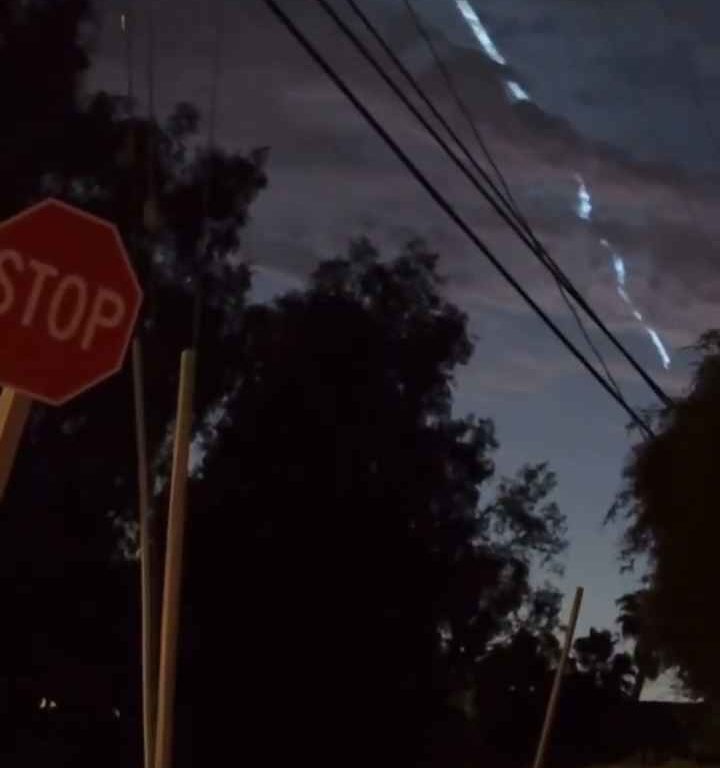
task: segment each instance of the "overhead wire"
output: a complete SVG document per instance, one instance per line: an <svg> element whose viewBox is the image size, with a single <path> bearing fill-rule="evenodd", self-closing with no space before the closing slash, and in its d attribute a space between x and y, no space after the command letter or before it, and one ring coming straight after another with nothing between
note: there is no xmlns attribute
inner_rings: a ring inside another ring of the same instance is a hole
<svg viewBox="0 0 720 768"><path fill-rule="evenodd" d="M195 284L195 292L192 331L193 348L197 348L200 336L204 298L204 281L203 268L206 260L210 258L211 227L210 222L211 195L213 182L213 165L216 159L216 130L219 88L222 62L222 41L223 11L222 0L212 0L211 7L213 13L212 17L213 37L210 90L208 109L204 172L201 194L201 212L203 223L199 257L196 265Z"/></svg>
<svg viewBox="0 0 720 768"><path fill-rule="evenodd" d="M666 405L671 404L671 400L607 327L534 235L531 230L527 232L516 220L509 204L487 173L474 159L468 149L455 133L420 86L367 17L362 13L363 23L373 29L373 36L393 60L421 99L441 121L446 130L452 131L453 140L461 146L469 161L495 194L494 198L472 174L428 121L389 76L367 48L325 0L316 0L323 8L387 84L441 147L454 163L538 259L553 275L640 375L658 398ZM348 0L354 10L358 8L354 0Z"/></svg>
<svg viewBox="0 0 720 768"><path fill-rule="evenodd" d="M479 128L459 90L449 69L445 64L431 37L422 21L411 0L403 0L404 5L414 25L416 30L428 49L449 93L454 101L459 111L467 122L470 129L486 160L494 172L503 191L518 221L522 223L527 232L531 232L530 227L524 219L505 177L495 160ZM351 5L357 6L356 0L347 0Z"/></svg>
<svg viewBox="0 0 720 768"><path fill-rule="evenodd" d="M266 6L350 102L391 150L415 179L454 223L543 321L546 325L580 363L630 417L646 436L653 436L652 429L627 402L596 370L557 325L527 292L444 196L422 172L398 143L388 132L309 39L275 0L263 0Z"/></svg>
<svg viewBox="0 0 720 768"><path fill-rule="evenodd" d="M559 280L577 303L593 320L665 405L670 405L672 401L654 380L642 367L608 328L534 236L526 233L518 223L488 191L469 170L448 144L386 72L366 46L349 27L326 0L316 0L340 30L353 44L388 86L430 134L459 169L546 268ZM425 103L432 104L409 71L400 63L406 78L410 78ZM504 199L484 169L473 163L486 182L497 195ZM376 39L383 40L382 36L375 30ZM393 57L398 60L393 51ZM433 104L432 108L437 111Z"/></svg>
<svg viewBox="0 0 720 768"><path fill-rule="evenodd" d="M537 248L541 249L548 268L556 282L560 295L571 314L586 343L601 367L607 379L618 393L623 393L604 357L592 339L559 274L561 270L545 250L533 231L514 197L507 180L484 138L478 125L433 40L411 0L402 0L414 24L416 30L428 49L452 99L468 124L469 128L488 163L494 171L518 222L532 239ZM347 0L353 9L357 9L356 0Z"/></svg>
<svg viewBox="0 0 720 768"><path fill-rule="evenodd" d="M699 84L699 79L689 57L687 65L688 82L687 86L690 96L698 112L703 118L710 143L713 147L717 158L720 158L720 143L709 117L703 107ZM688 223L692 225L694 232L704 243L707 248L712 248L713 242L711 238L704 230L697 212L690 196L686 194L679 194L680 204L687 216ZM664 0L655 0L654 4L663 23L664 29L662 34L663 50L667 49L671 42L668 30L674 24ZM605 9L610 19L615 19L614 12L607 3L599 2L590 4L589 9L594 15L597 27L601 29L606 19L600 12ZM655 140L656 146L661 146L663 142L662 135L658 129L659 121L650 119L643 122L651 138ZM608 34L606 38L608 46L612 51L616 61L621 61L623 57L623 51L619 43L618 36L614 34ZM630 87L632 96L638 99L635 90ZM629 82L630 78L625 78L624 82ZM675 68L678 73L680 68Z"/></svg>

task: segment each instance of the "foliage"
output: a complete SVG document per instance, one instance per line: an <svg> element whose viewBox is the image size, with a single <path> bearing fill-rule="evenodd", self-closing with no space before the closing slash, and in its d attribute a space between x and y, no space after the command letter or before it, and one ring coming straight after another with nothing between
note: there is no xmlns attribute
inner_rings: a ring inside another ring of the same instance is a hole
<svg viewBox="0 0 720 768"><path fill-rule="evenodd" d="M701 354L690 391L667 409L655 415L656 437L636 447L625 469L625 486L616 503L615 514L622 513L627 521L624 555L628 562L639 555L648 559L648 568L644 598L644 619L641 634L648 648L660 656L664 667L676 667L687 692L715 700L720 696L720 670L714 649L720 639L720 619L715 608L715 542L720 534L712 507L716 488L717 438L720 421L720 334L710 331L701 338L696 348Z"/></svg>
<svg viewBox="0 0 720 768"><path fill-rule="evenodd" d="M182 761L209 761L213 747L225 761L228 735L236 731L239 708L251 713L252 732L243 744L247 754L336 756L350 742L368 757L383 746L389 761L410 763L427 758L420 735L429 722L445 722L448 696L471 685L493 639L510 635L521 626L547 644L557 618L558 593L529 585L533 563L555 572L565 536L564 518L550 501L556 478L544 463L522 468L515 478L501 480L495 498L485 491L493 476L494 427L488 419L451 417L453 373L472 353L464 315L442 298L436 256L415 242L388 264L366 240L354 243L348 257L322 262L305 291L287 295L270 307L246 306L250 270L231 261L253 198L264 185L265 148L245 156L201 149L200 116L192 106L181 103L163 125L136 117L128 99L104 93L86 95L81 88L94 28L86 5L78 0L0 3L0 70L12 119L1 130L0 167L14 182L0 193L0 217L51 194L117 223L146 290L140 332L145 354L148 427L157 511L164 507L179 350L197 342L199 357L195 437L205 459L193 482L178 714ZM128 369L62 409L35 408L0 518L0 591L13 628L0 640L0 753L22 754L29 764L138 764L140 757L139 627L134 422ZM36 50L45 50L58 65L49 70ZM57 710L39 709L43 699L57 701ZM159 539L163 515L154 515Z"/></svg>
<svg viewBox="0 0 720 768"><path fill-rule="evenodd" d="M304 744L318 737L310 722L323 722L323 741L307 747L318 760L344 742L357 745L353 761L382 746L389 759L413 765L413 750L454 686L463 686L492 639L507 629L510 614L527 604L533 617L547 616L547 592L535 595L528 581L530 555L535 551L552 563L564 548L564 520L546 499L555 481L545 466L523 468L515 480L505 480L498 497L481 504L481 490L493 474L494 429L488 420L451 418L452 371L471 354L464 315L440 297L435 255L413 242L393 261L384 261L367 240L352 244L348 257L320 264L306 291L284 296L271 307L249 307L244 316L242 346L236 355L237 383L193 494L192 544L188 562L185 689L198 702L219 674L250 697L261 712L270 711L280 689L305 692L305 708L291 712L292 734ZM227 579L229 563L233 563L232 604L240 611L234 627L206 596ZM196 735L203 726L203 712L187 709ZM242 663L232 671L222 662L230 653ZM281 759L282 744L274 744L270 762ZM204 727L217 728L215 712ZM257 739L270 736L259 726Z"/></svg>
<svg viewBox="0 0 720 768"><path fill-rule="evenodd" d="M234 321L250 282L247 267L233 267L225 257L237 245L237 230L246 220L248 204L265 182L260 161L219 152L190 151L200 119L192 107L180 104L165 126L131 118L127 100L105 94L83 95L80 78L87 65L92 19L84 2L64 0L57 2L0 2L0 69L9 118L0 129L0 166L7 183L0 194L0 216L7 216L50 194L108 218L119 226L146 291L142 320L149 438L160 491L167 471L167 435L173 409L180 349L190 344L193 297L187 276L196 276L206 298L200 342L212 339L217 355L205 358L195 403L201 421L227 389L223 351L238 338ZM0 518L0 589L11 626L0 641L0 707L3 713L0 751L19 751L32 764L43 763L41 734L46 718L62 719L78 712L109 719L117 750L104 743L101 761L139 762L139 589L133 539L136 512L135 443L131 380L127 369L61 410L35 406ZM77 761L100 745L82 731L65 729L60 737L70 751L79 738ZM143 207L151 197L160 219L151 231L141 228ZM201 205L208 176L221 195ZM42 698L57 700L57 714L37 711ZM118 729L112 710L119 710L122 728Z"/></svg>
<svg viewBox="0 0 720 768"><path fill-rule="evenodd" d="M623 638L634 642L633 655L633 661L638 671L632 698L639 701L646 680L652 681L657 679L664 668L664 663L656 640L652 634L652 627L646 606L648 599L648 590L641 589L624 595L616 601L620 611L618 620Z"/></svg>

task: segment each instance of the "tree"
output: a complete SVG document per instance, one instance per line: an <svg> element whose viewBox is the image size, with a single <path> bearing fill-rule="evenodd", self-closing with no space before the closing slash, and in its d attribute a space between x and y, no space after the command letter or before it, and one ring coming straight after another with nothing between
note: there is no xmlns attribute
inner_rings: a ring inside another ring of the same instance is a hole
<svg viewBox="0 0 720 768"><path fill-rule="evenodd" d="M83 40L90 31L93 21L87 0L61 0L53 2L2 0L0 4L0 91L3 95L5 118L0 127L0 166L4 178L13 182L5 183L0 194L0 219L5 219L36 199L43 178L58 171L63 162L67 126L78 118L77 97L82 76L89 66L89 58Z"/></svg>
<svg viewBox="0 0 720 768"><path fill-rule="evenodd" d="M145 350L148 425L158 510L164 508L163 489L168 470L168 428L172 420L180 350L191 343L195 285L204 297L199 343L217 354L205 356L197 390L198 440L206 417L226 391L233 377L223 364L226 345L236 346L238 311L249 285L249 269L229 261L253 198L265 184L261 154L242 155L204 151L198 138L200 116L192 106L181 103L163 126L133 116L126 97L83 93L81 77L87 66L93 28L87 4L78 0L50 2L0 2L0 73L8 118L0 129L0 166L8 183L0 194L0 216L7 216L50 194L107 218L118 224L146 293L139 329ZM19 755L30 764L41 764L45 750L78 750L66 764L138 763L140 752L139 588L136 555L136 486L131 379L127 369L60 410L35 405L0 517L0 595L11 622L0 640L0 755ZM73 717L108 719L110 730L68 726ZM158 215L152 230L143 226L143 209L151 193ZM49 743L45 736L61 721L66 724ZM56 701L56 708L39 710L42 699Z"/></svg>
<svg viewBox="0 0 720 768"><path fill-rule="evenodd" d="M264 185L263 152L239 155L199 149L200 115L183 103L162 126L139 118L123 96L84 93L80 86L92 30L86 4L77 0L0 4L0 53L8 113L17 117L0 150L1 168L16 182L0 195L3 217L50 193L118 223L146 292L141 324L147 371L147 408L157 511L164 508L179 350L196 340L200 354L195 437L206 458L194 481L178 717L183 760L228 747L223 737L249 722L244 748L268 754L332 753L349 734L366 751L386 742L396 762L412 762L418 735L454 690L467 686L491 639L513 631L519 622L547 629L555 619L553 590L533 590L527 578L534 563L552 567L564 546L564 520L549 501L556 479L544 464L525 467L487 499L479 493L493 478L494 429L490 420L451 418L452 373L471 353L464 315L440 298L435 257L417 243L388 266L366 242L355 246L349 259L334 259L319 266L307 291L285 297L271 307L245 307L250 270L231 261L252 200ZM133 417L128 369L62 409L35 407L0 517L0 593L13 626L0 639L0 753L34 766L51 759L74 765L140 762L139 619ZM47 50L57 65L50 74L29 52ZM154 223L142 216L149 199L157 212ZM192 323L199 305L202 323Z"/></svg>
<svg viewBox="0 0 720 768"><path fill-rule="evenodd" d="M536 747L553 678L553 667L560 657L560 646L554 635L550 634L552 641L522 627L508 639L493 646L478 665L474 712L477 725L487 743L509 757L510 764L526 763L531 760Z"/></svg>
<svg viewBox="0 0 720 768"><path fill-rule="evenodd" d="M716 491L717 437L720 424L720 333L713 331L702 336L695 349L702 355L689 392L667 408L654 414L655 436L635 448L625 468L625 485L612 511L613 515L622 514L626 520L624 556L629 566L636 557L643 557L649 564L643 596L644 618L640 631L645 646L660 654L665 668L676 668L687 693L717 701L720 697L720 666L714 649L720 638L720 619L715 608L715 542L720 533L713 507Z"/></svg>
<svg viewBox="0 0 720 768"><path fill-rule="evenodd" d="M624 595L616 601L620 611L618 619L623 639L634 641L633 656L633 662L637 670L632 698L639 702L646 681L655 681L663 670L662 660L658 650L653 643L650 625L649 627L644 605L648 598L647 591L641 589Z"/></svg>
<svg viewBox="0 0 720 768"><path fill-rule="evenodd" d="M599 631L591 627L586 637L577 638L574 643L576 667L581 676L585 677L591 686L606 693L612 697L622 698L630 696L633 689L635 673L631 657L625 652L615 653L616 639L609 630Z"/></svg>
<svg viewBox="0 0 720 768"><path fill-rule="evenodd" d="M552 564L564 547L564 518L548 499L555 479L544 465L523 468L515 480L502 480L495 499L482 500L481 490L493 476L494 431L490 420L451 417L453 371L471 355L465 316L440 297L435 255L420 243L411 243L394 261L386 262L367 240L353 242L348 257L320 263L305 291L286 295L270 307L246 308L242 342L225 362L238 376L193 494L179 706L198 749L180 747L188 762L228 749L216 736L231 728L236 711L204 706L219 680L247 706L253 721L241 748L272 765L299 753L323 764L337 761L363 763L380 750L387 764L414 765L422 758L423 734L440 715L453 688L465 684L493 638L510 628L513 612L535 601L528 577L533 556Z"/></svg>

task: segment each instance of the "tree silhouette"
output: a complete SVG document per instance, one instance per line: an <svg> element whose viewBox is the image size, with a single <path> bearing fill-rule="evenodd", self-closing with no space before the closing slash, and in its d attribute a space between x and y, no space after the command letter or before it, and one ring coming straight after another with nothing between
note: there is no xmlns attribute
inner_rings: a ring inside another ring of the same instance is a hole
<svg viewBox="0 0 720 768"><path fill-rule="evenodd" d="M306 291L286 295L270 307L249 307L245 312L242 344L236 352L237 384L193 492L180 703L181 735L192 729L192 744L182 748L188 763L228 747L210 734L230 730L237 710L203 705L219 681L248 707L252 733L245 733L241 750L271 765L300 753L323 765L339 758L358 765L380 750L389 764L415 765L422 757L424 735L438 719L454 686L466 684L490 641L508 628L512 612L535 599L527 575L533 554L553 562L564 546L564 519L548 498L555 480L544 465L523 468L516 479L500 482L496 497L483 502L480 489L492 478L495 437L489 420L451 417L452 374L471 352L464 315L440 297L435 255L413 242L393 261L385 261L367 240L353 242L348 257L320 263ZM273 738L281 720L284 740Z"/></svg>
<svg viewBox="0 0 720 768"><path fill-rule="evenodd" d="M0 68L9 119L3 121L0 163L4 178L14 180L0 192L0 214L6 217L50 194L110 219L119 226L146 292L141 325L146 360L148 429L157 493L155 508L162 509L168 454L167 434L173 413L180 350L191 342L195 285L201 285L205 305L199 343L217 354L205 356L197 392L198 432L233 378L224 361L226 345L236 346L238 311L249 285L249 270L230 261L251 201L265 183L261 153L245 157L218 151L211 154L198 148L199 113L189 105L179 105L164 126L132 117L127 99L103 93L84 94L80 77L89 63L84 49L92 43L92 18L84 1L64 0L57 2L4 2L0 4ZM47 753L76 752L67 764L126 764L140 760L139 613L135 532L137 514L131 378L127 369L60 410L35 406L0 514L0 594L11 622L0 640L0 753L37 766ZM151 162L157 223L150 232L142 226ZM87 729L81 722L88 718L108 724ZM43 699L57 704L39 709Z"/></svg>
<svg viewBox="0 0 720 768"><path fill-rule="evenodd" d="M146 290L139 331L143 339L155 510L164 510L179 351L193 341L196 295L202 297L195 439L205 458L193 481L178 710L181 763L225 757L241 726L244 755L360 761L382 753L389 762L413 764L432 759L422 733L432 723L446 722L448 697L471 686L491 640L525 625L534 632L549 632L557 618L557 594L528 582L533 563L552 568L564 545L564 519L549 499L556 481L544 463L522 468L515 478L501 479L492 494L494 430L489 419L451 417L453 373L472 353L463 314L441 298L435 256L414 242L390 265L364 240L353 245L350 256L321 263L306 291L283 297L271 307L246 306L250 271L232 260L251 202L265 183L263 150L244 156L199 148L200 115L182 103L162 126L136 117L125 97L82 92L93 20L84 1L0 2L0 70L11 120L3 124L0 167L13 182L0 193L1 217L51 194L117 223ZM0 641L0 754L15 765L126 765L140 763L139 617L133 417L128 369L61 409L35 407L0 515L0 594L11 623Z"/></svg>
<svg viewBox="0 0 720 768"><path fill-rule="evenodd" d="M720 670L714 649L720 638L720 619L715 609L714 582L715 541L720 533L712 507L716 484L716 447L720 415L720 332L709 332L702 337L695 348L701 355L690 390L670 407L655 414L656 436L635 448L625 469L625 486L612 511L614 515L622 514L627 521L624 554L629 564L640 555L648 561L648 570L643 598L643 622L639 629L643 648L659 655L665 668L676 668L687 692L716 701L720 696Z"/></svg>
<svg viewBox="0 0 720 768"><path fill-rule="evenodd" d="M634 700L639 701L646 681L655 681L663 669L662 660L658 651L654 645L644 606L647 599L647 591L642 589L624 595L616 601L620 611L618 620L623 638L634 642L633 655L633 662L637 670L634 689L631 695Z"/></svg>
<svg viewBox="0 0 720 768"><path fill-rule="evenodd" d="M617 640L608 629L599 631L594 628L590 628L588 636L577 638L574 643L575 658L577 669L581 675L584 675L590 685L611 695L618 697L629 696L633 689L634 668L631 657L625 652L616 653L615 648Z"/></svg>

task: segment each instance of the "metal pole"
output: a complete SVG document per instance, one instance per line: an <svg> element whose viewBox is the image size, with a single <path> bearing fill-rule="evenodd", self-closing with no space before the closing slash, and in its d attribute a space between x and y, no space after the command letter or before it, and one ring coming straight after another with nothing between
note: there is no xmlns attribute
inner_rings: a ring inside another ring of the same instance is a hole
<svg viewBox="0 0 720 768"><path fill-rule="evenodd" d="M186 510L186 495L191 438L192 412L195 371L195 350L184 350L181 357L181 364L168 518L162 617L157 720L155 747L155 768L171 768L172 760L173 725L180 610L181 580Z"/></svg>
<svg viewBox="0 0 720 768"><path fill-rule="evenodd" d="M546 712L540 739L536 753L533 768L542 768L553 723L563 676L571 648L583 594L583 587L578 587L576 591L562 653L556 672Z"/></svg>

